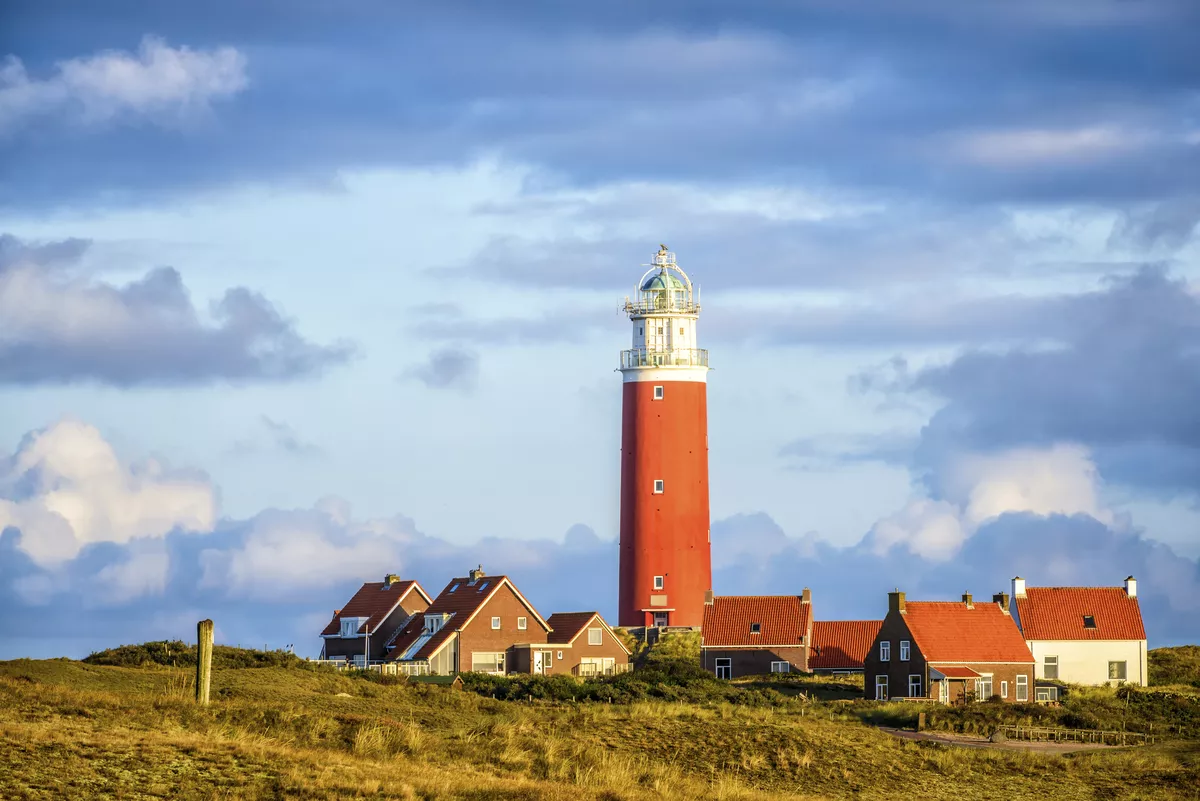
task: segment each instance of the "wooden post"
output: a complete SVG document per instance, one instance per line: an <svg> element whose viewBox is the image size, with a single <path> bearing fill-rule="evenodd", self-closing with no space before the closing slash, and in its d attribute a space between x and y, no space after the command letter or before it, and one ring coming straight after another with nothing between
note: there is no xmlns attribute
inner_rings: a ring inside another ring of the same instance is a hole
<svg viewBox="0 0 1200 801"><path fill-rule="evenodd" d="M206 619L198 623L196 694L197 703L201 705L207 705L209 700L211 681L211 667L214 625L212 620Z"/></svg>
<svg viewBox="0 0 1200 801"><path fill-rule="evenodd" d="M918 731L924 731L926 727L926 713L921 711L918 715L917 728Z"/></svg>

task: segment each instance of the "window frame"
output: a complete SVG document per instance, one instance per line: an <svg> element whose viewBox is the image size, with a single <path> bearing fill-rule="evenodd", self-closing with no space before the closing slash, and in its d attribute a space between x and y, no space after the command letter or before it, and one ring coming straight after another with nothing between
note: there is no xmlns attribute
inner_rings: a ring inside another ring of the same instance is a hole
<svg viewBox="0 0 1200 801"><path fill-rule="evenodd" d="M357 638L359 625L356 618L340 619L340 628L339 637L344 639L349 638Z"/></svg>
<svg viewBox="0 0 1200 801"><path fill-rule="evenodd" d="M1029 683L1028 676L1024 674L1019 674L1016 676L1015 691L1015 700L1018 702L1028 702L1029 698Z"/></svg>
<svg viewBox="0 0 1200 801"><path fill-rule="evenodd" d="M791 663L787 661L772 661L771 664L770 671L772 674L779 673L791 673Z"/></svg>
<svg viewBox="0 0 1200 801"><path fill-rule="evenodd" d="M652 398L656 401L665 399L665 385L654 385L653 387Z"/></svg>
<svg viewBox="0 0 1200 801"><path fill-rule="evenodd" d="M502 625L502 621L501 616L491 616L491 630L501 630Z"/></svg>
<svg viewBox="0 0 1200 801"><path fill-rule="evenodd" d="M1124 682L1128 680L1128 664L1127 660L1110 660L1108 663L1108 681ZM1113 676L1114 668L1119 665L1121 676Z"/></svg>
<svg viewBox="0 0 1200 801"><path fill-rule="evenodd" d="M899 660L902 662L910 661L910 654L911 648L910 641L906 640L901 640L899 643Z"/></svg>
<svg viewBox="0 0 1200 801"><path fill-rule="evenodd" d="M886 674L877 674L875 677L875 700L888 700L889 694L889 676Z"/></svg>
<svg viewBox="0 0 1200 801"><path fill-rule="evenodd" d="M653 577L653 586L654 590L663 590L665 587L665 576L659 575Z"/></svg>
<svg viewBox="0 0 1200 801"><path fill-rule="evenodd" d="M908 674L908 697L913 698L920 698L925 696L922 694L924 681L921 674ZM914 684L917 691L914 694Z"/></svg>
<svg viewBox="0 0 1200 801"><path fill-rule="evenodd" d="M1058 680L1059 676L1059 657L1056 655L1044 655L1043 660L1043 678L1051 680ZM1050 675L1049 668L1053 665L1053 675ZM1054 660L1052 664L1050 660Z"/></svg>
<svg viewBox="0 0 1200 801"><path fill-rule="evenodd" d="M521 631L527 630L527 616L517 616L517 629Z"/></svg>
<svg viewBox="0 0 1200 801"><path fill-rule="evenodd" d="M994 693L993 674L987 674L979 676L975 681L975 693L977 701L988 701ZM982 692L981 688L987 686L987 693Z"/></svg>
<svg viewBox="0 0 1200 801"><path fill-rule="evenodd" d="M603 646L603 629L599 627L589 627L588 632L588 646Z"/></svg>
<svg viewBox="0 0 1200 801"><path fill-rule="evenodd" d="M890 648L891 644L887 639L879 642L879 660L882 662L890 662L891 650Z"/></svg>
<svg viewBox="0 0 1200 801"><path fill-rule="evenodd" d="M665 479L654 479L653 488L653 494L660 495L665 493Z"/></svg>
<svg viewBox="0 0 1200 801"><path fill-rule="evenodd" d="M728 657L717 657L714 663L714 673L716 678L728 680L732 678L732 659ZM721 675L724 669L726 675Z"/></svg>
<svg viewBox="0 0 1200 801"><path fill-rule="evenodd" d="M543 651L543 670L553 668L554 664L553 651Z"/></svg>
<svg viewBox="0 0 1200 801"><path fill-rule="evenodd" d="M1008 697L1008 688L1009 684L1007 680L1002 680L1000 684L1001 688L1000 693L1000 697L1006 701Z"/></svg>
<svg viewBox="0 0 1200 801"><path fill-rule="evenodd" d="M749 634L757 634L761 635L761 622L751 622L750 627Z"/></svg>

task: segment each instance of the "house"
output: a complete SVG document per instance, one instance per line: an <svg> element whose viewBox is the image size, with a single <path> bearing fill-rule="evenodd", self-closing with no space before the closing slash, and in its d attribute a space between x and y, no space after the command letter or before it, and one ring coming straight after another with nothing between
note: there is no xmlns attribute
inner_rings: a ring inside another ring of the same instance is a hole
<svg viewBox="0 0 1200 801"><path fill-rule="evenodd" d="M812 638L811 592L806 587L800 596L720 596L707 598L701 632L701 658L704 669L712 671L718 678L729 679L748 675L809 671L809 648Z"/></svg>
<svg viewBox="0 0 1200 801"><path fill-rule="evenodd" d="M547 620L551 630L547 642L517 646L517 660L515 671L538 674L563 674L584 677L618 674L629 670L631 653L598 612L557 613Z"/></svg>
<svg viewBox="0 0 1200 801"><path fill-rule="evenodd" d="M422 614L414 617L397 634L390 644L388 660L397 663L398 671L410 675L447 675L459 672L474 671L503 675L516 670L517 644L547 643L550 627L506 576L487 576L480 567L464 577L452 579Z"/></svg>
<svg viewBox="0 0 1200 801"><path fill-rule="evenodd" d="M346 659L361 667L371 662L382 661L386 655L386 645L401 627L415 614L424 610L432 600L415 580L401 580L396 574L387 574L383 582L365 582L344 607L334 611L332 619L322 632L322 659Z"/></svg>
<svg viewBox="0 0 1200 801"><path fill-rule="evenodd" d="M1125 682L1144 686L1148 684L1146 635L1137 595L1137 581L1131 576L1119 587L1029 587L1021 576L1012 579L1012 595L1018 624L1036 662L1036 678L1044 682L1037 687L1037 700L1057 700L1058 687L1049 681L1096 685Z"/></svg>
<svg viewBox="0 0 1200 801"><path fill-rule="evenodd" d="M1032 702L1033 657L1010 612L1007 594L994 595L992 602L975 603L971 594L964 594L960 602L907 602L904 592L889 592L889 610L864 662L864 697L877 699L910 698L938 700L944 703L997 699L1010 702Z"/></svg>
<svg viewBox="0 0 1200 801"><path fill-rule="evenodd" d="M849 674L863 672L864 659L871 648L882 625L882 620L868 621L813 621L809 668L816 673Z"/></svg>

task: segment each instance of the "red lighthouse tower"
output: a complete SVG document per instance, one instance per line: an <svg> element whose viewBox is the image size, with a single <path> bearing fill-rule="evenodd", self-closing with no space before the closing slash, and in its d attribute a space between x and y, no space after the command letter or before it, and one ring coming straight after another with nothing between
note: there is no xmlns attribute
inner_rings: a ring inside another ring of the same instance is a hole
<svg viewBox="0 0 1200 801"><path fill-rule="evenodd" d="M711 589L706 381L708 369L708 352L697 347L696 329L700 307L690 279L676 263L675 255L662 246L624 307L632 323L632 348L621 352L623 382L619 626L701 626L706 593Z"/></svg>

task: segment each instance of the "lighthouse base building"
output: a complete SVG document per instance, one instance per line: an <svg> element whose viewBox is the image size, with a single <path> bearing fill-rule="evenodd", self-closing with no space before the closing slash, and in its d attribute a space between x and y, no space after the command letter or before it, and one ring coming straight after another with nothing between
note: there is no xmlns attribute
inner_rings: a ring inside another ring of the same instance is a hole
<svg viewBox="0 0 1200 801"><path fill-rule="evenodd" d="M708 352L697 347L696 329L700 306L691 282L664 245L638 284L634 297L626 299L625 308L632 325L633 347L621 353L623 383L622 424L619 625L628 627L661 626L701 627L706 598L711 592L711 577L707 421Z"/></svg>

